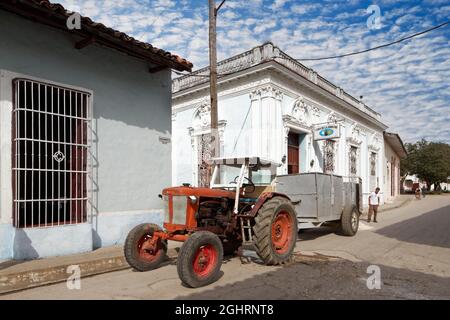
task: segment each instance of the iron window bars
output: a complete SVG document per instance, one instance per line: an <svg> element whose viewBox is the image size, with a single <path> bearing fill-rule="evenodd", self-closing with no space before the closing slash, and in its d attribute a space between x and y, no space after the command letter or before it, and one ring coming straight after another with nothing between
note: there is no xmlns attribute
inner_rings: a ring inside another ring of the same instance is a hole
<svg viewBox="0 0 450 320"><path fill-rule="evenodd" d="M13 128L13 222L15 227L21 228L45 227L58 225L83 223L87 221L87 211L88 197L87 190L88 168L88 130L90 132L90 94L85 92L25 79L15 79L13 83L14 87Z"/></svg>

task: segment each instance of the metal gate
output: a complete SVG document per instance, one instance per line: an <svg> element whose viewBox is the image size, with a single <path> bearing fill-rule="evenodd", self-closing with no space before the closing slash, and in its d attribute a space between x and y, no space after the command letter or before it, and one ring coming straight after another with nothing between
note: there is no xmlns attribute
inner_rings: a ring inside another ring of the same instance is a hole
<svg viewBox="0 0 450 320"><path fill-rule="evenodd" d="M88 132L90 135L90 94L88 93L25 79L15 79L14 84L13 137L13 218L15 227L22 228L43 227L67 224L75 224L85 222L87 218L87 205L88 197L87 190L88 168Z"/></svg>

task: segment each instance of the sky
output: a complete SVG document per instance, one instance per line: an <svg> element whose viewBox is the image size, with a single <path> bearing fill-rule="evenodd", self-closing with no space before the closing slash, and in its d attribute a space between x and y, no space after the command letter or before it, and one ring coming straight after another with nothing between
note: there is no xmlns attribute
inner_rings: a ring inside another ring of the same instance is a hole
<svg viewBox="0 0 450 320"><path fill-rule="evenodd" d="M267 41L271 41L283 51L297 59L325 57L362 50L393 41L450 20L450 0L378 0L370 1L350 0L346 1L286 0L227 0L219 12L217 35L219 60L244 52ZM450 24L442 28L405 42L369 53L333 60L302 62L355 97L362 96L365 103L381 114L390 132L399 133L404 142L414 142L422 139L450 143ZM67 9L78 12L108 26L126 33L140 40L183 57L194 63L194 70L208 65L208 0L59 0Z"/></svg>

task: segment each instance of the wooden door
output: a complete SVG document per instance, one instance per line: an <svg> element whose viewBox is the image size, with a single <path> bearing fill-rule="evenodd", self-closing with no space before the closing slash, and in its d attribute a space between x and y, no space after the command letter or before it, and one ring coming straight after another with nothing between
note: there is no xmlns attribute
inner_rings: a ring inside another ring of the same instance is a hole
<svg viewBox="0 0 450 320"><path fill-rule="evenodd" d="M299 173L300 156L299 155L299 135L295 133L289 133L288 138L288 174L294 174Z"/></svg>

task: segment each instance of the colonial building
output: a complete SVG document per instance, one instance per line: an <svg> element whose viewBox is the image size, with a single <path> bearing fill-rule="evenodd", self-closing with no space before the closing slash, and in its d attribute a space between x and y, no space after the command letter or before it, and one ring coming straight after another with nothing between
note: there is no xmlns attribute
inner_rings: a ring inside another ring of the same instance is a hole
<svg viewBox="0 0 450 320"><path fill-rule="evenodd" d="M398 176L398 157L391 161L390 155L398 152L397 143L390 150L388 161L385 154L386 147L384 133L387 127L382 121L381 115L337 86L289 56L271 43L266 44L220 62L218 66L219 78L218 90L219 102L218 106L220 147L220 156L260 156L280 164L277 174L293 174L307 172L323 172L350 177L360 177L362 181L364 200L366 204L369 192L379 186L383 203L398 192L385 192L391 180L390 175ZM173 184L189 183L196 185L207 183L209 171L205 162L209 156L210 122L209 87L208 78L209 68L203 68L190 75L173 80L173 109L172 113L173 135ZM389 135L387 143L393 144ZM386 172L387 164L391 171ZM395 191L399 184L395 182Z"/></svg>
<svg viewBox="0 0 450 320"><path fill-rule="evenodd" d="M171 146L170 142L171 120L171 69L190 71L192 64L179 57L136 40L84 17L80 17L80 28L68 29L67 19L75 16L62 7L45 0L2 0L0 4L0 138L0 259L27 259L75 253L121 243L131 228L142 222L163 223L163 206L158 196L162 189L171 183Z"/></svg>
<svg viewBox="0 0 450 320"><path fill-rule="evenodd" d="M384 132L385 150L385 166L384 171L385 187L384 192L386 201L391 201L395 199L395 197L399 195L402 187L401 185L400 170L400 160L407 156L407 152L399 135L394 133Z"/></svg>

